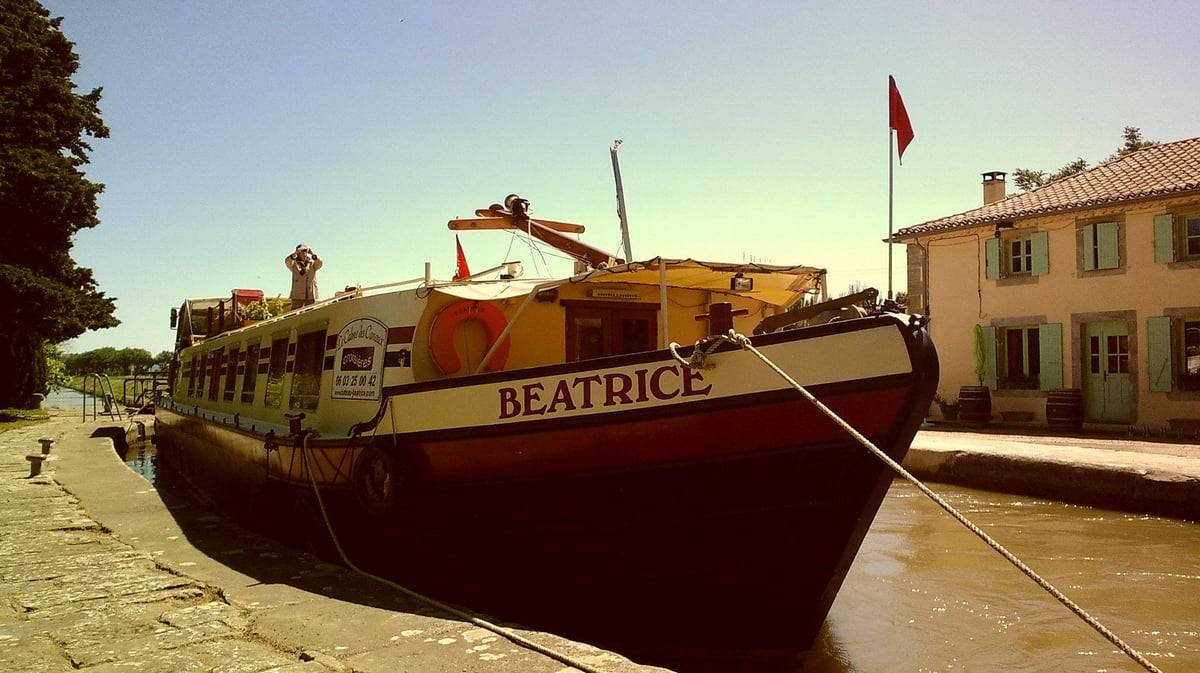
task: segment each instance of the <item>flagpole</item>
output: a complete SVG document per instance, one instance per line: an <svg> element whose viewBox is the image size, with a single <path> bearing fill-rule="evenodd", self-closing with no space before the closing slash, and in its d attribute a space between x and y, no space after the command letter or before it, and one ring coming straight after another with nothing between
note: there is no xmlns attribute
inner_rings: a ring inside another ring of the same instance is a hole
<svg viewBox="0 0 1200 673"><path fill-rule="evenodd" d="M891 239L893 235L893 175L894 171L893 144L893 132L889 122L889 129L888 133L889 137L888 150L889 161L888 200L888 237L886 245L888 260L888 289L887 296L888 300L893 300L893 257L891 245Z"/></svg>

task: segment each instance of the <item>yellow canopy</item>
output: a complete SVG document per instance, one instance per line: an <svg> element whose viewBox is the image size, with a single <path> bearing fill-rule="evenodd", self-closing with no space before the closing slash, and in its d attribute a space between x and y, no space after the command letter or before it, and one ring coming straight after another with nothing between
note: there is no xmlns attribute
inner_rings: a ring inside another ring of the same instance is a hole
<svg viewBox="0 0 1200 673"><path fill-rule="evenodd" d="M690 259L674 259L655 258L646 261L621 264L574 277L571 282L619 282L656 286L660 284L660 266L665 265L667 286L705 290L754 299L786 310L805 295L821 292L826 270L813 267L704 262ZM751 289L732 289L732 279L738 275L753 282Z"/></svg>

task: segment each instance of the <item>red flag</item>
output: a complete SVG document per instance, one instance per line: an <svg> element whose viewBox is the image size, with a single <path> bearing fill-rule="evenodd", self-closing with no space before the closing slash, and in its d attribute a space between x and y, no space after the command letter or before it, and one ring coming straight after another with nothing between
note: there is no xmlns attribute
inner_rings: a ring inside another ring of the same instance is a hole
<svg viewBox="0 0 1200 673"><path fill-rule="evenodd" d="M889 75L889 110L890 128L896 131L899 158L902 164L902 157L905 150L914 137L914 132L901 96L893 77Z"/></svg>
<svg viewBox="0 0 1200 673"><path fill-rule="evenodd" d="M459 280L471 276L465 256L457 235L456 236L456 249L457 253L456 268L453 280Z"/></svg>

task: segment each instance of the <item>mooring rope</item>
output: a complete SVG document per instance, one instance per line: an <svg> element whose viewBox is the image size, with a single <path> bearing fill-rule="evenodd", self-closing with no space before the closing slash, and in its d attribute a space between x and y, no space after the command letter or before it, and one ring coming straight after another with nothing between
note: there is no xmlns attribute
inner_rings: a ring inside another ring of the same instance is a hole
<svg viewBox="0 0 1200 673"><path fill-rule="evenodd" d="M602 669L597 668L533 641L511 630L492 623L466 611L459 609L362 569L352 562L343 548L335 532L309 462L309 438L311 433L305 432L301 444L301 457L321 515L332 542L340 558L351 570L392 588L410 597L442 610L474 625L500 635L515 644L548 657L586 673L605 673ZM391 397L386 403L391 407ZM373 431L371 443L376 435Z"/></svg>
<svg viewBox="0 0 1200 673"><path fill-rule="evenodd" d="M1153 673L1163 673L1143 655L1110 630L967 518L952 505L909 472L833 411L756 348L748 337L730 330L728 334L711 337L715 343L728 342L752 353L802 395L808 401L882 461L897 474L914 485L922 492L1009 562L1139 665ZM674 358L685 366L696 368L703 366L703 359L714 350L711 344L706 350L704 357L696 358L702 342L696 342L691 360L685 359L677 353L678 343L671 343L669 348Z"/></svg>

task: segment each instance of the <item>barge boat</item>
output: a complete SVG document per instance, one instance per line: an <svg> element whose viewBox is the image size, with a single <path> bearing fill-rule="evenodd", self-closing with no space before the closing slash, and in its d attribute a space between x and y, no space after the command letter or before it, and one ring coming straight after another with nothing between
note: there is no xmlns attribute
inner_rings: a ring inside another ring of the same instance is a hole
<svg viewBox="0 0 1200 673"><path fill-rule="evenodd" d="M892 478L888 468L751 353L709 336L734 330L897 462L902 460L932 400L938 377L937 357L922 318L889 312L847 313L845 300L823 303L825 272L818 268L656 258L625 263L568 235L583 231L580 225L532 219L527 200L511 197L468 218L449 221L451 230L517 229L575 257L577 274L557 279L524 279L515 263L468 278L437 282L430 274L386 287L350 288L325 301L252 324L243 318L245 304L262 294L237 290L221 298L187 300L173 315L178 333L169 391L155 409L160 457L221 502L285 524L312 542L326 534L325 521L312 510L313 483L329 503L333 531L355 564L402 581L414 589L497 616L658 661L798 662L814 640Z"/></svg>

